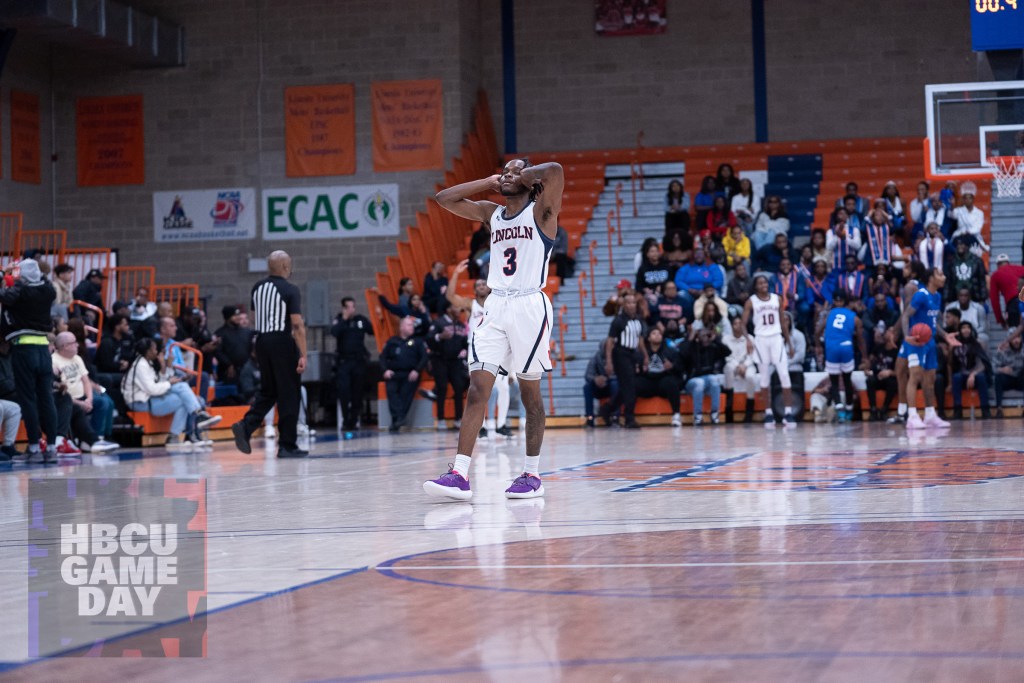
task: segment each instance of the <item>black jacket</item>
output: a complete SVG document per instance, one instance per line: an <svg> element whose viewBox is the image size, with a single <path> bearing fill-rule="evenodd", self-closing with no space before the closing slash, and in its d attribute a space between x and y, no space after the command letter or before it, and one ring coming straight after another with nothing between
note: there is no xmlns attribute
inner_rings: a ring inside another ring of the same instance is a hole
<svg viewBox="0 0 1024 683"><path fill-rule="evenodd" d="M337 342L336 347L338 358L345 360L365 360L369 358L369 353L365 346L365 339L366 335L374 336L371 321L364 316L357 314L346 320L339 314L335 319L330 331L331 335L335 337Z"/></svg>
<svg viewBox="0 0 1024 683"><path fill-rule="evenodd" d="M457 360L461 352L468 349L468 338L466 325L453 321L447 314L434 321L427 336L427 345L433 357L444 360ZM449 328L454 334L448 339L441 338L440 334Z"/></svg>
<svg viewBox="0 0 1024 683"><path fill-rule="evenodd" d="M135 357L134 348L134 337L126 336L119 340L115 338L113 334L106 334L102 339L96 351L95 360L98 371L105 373L121 373L120 361L124 360L131 364Z"/></svg>
<svg viewBox="0 0 1024 683"><path fill-rule="evenodd" d="M383 371L391 370L396 373L407 373L413 370L422 371L427 361L427 354L426 347L422 339L415 337L405 339L396 335L388 340L380 355L379 362Z"/></svg>
<svg viewBox="0 0 1024 683"><path fill-rule="evenodd" d="M706 346L695 340L686 344L681 355L687 367L687 376L691 378L715 374L722 371L724 359L731 354L731 350L721 342L717 340Z"/></svg>
<svg viewBox="0 0 1024 683"><path fill-rule="evenodd" d="M102 287L94 283L88 279L82 279L74 289L72 294L75 300L83 301L86 303L96 306L100 308L104 308L102 296Z"/></svg>
<svg viewBox="0 0 1024 683"><path fill-rule="evenodd" d="M221 342L215 354L218 361L218 379L225 379L228 366L233 366L236 371L236 377L250 357L252 340L254 333L253 329L225 325L216 331L215 335L220 337Z"/></svg>
<svg viewBox="0 0 1024 683"><path fill-rule="evenodd" d="M0 355L0 399L17 402L17 391L13 373L11 359L9 355Z"/></svg>
<svg viewBox="0 0 1024 683"><path fill-rule="evenodd" d="M2 330L5 338L10 339L27 334L46 334L52 331L53 326L50 314L51 307L57 295L52 284L45 279L30 285L20 278L13 286L0 290L0 305L4 307Z"/></svg>

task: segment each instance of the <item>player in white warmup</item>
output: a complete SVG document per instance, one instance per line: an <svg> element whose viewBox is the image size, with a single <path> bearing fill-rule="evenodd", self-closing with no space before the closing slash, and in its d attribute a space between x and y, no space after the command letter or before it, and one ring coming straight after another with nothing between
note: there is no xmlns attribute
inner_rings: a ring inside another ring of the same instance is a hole
<svg viewBox="0 0 1024 683"><path fill-rule="evenodd" d="M548 351L554 311L543 289L547 279L548 265L556 234L564 181L562 166L553 162L532 166L525 159L515 159L506 164L501 174L447 188L435 196L440 205L458 216L491 225L490 266L487 284L492 290L485 303L483 320L474 330L469 355L471 381L460 431L457 456L446 474L423 484L424 491L431 496L460 500L472 498L469 476L471 458L496 376L500 373L516 373L526 414L526 456L523 471L506 491L508 499L541 497L544 491L539 474L545 419L540 383L543 372L552 370ZM507 200L504 207L489 201L470 201L471 196L497 191Z"/></svg>
<svg viewBox="0 0 1024 683"><path fill-rule="evenodd" d="M789 318L783 315L781 301L778 295L769 292L769 283L767 277L760 275L754 279L755 294L749 298L745 304L742 321L745 330L750 319L754 320L755 355L760 377L760 386L766 397L765 427L774 427L775 420L771 404L770 387L773 368L777 370L784 400L784 426L795 427L796 419L792 413L791 382L788 367L788 356L792 348L789 336Z"/></svg>

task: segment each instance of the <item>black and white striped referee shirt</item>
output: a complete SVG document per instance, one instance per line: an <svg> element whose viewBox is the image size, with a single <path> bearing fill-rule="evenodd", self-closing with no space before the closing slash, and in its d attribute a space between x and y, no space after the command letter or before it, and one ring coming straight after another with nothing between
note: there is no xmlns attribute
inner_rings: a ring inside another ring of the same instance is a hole
<svg viewBox="0 0 1024 683"><path fill-rule="evenodd" d="M251 295L251 307L254 317L254 326L257 334L265 334L291 331L291 314L301 314L301 297L299 289L285 279L278 276L270 276L254 284Z"/></svg>
<svg viewBox="0 0 1024 683"><path fill-rule="evenodd" d="M615 340L617 348L621 348L634 350L638 348L640 340L645 332L646 326L642 320L638 318L630 318L623 312L618 315L611 323L608 336Z"/></svg>

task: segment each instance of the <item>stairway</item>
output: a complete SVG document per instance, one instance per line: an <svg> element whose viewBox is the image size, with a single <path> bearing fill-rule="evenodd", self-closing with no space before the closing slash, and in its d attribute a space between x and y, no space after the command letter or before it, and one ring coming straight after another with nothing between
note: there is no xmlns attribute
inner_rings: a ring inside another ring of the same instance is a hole
<svg viewBox="0 0 1024 683"><path fill-rule="evenodd" d="M1008 254L1012 263L1018 264L1022 262L1021 243L1024 224L1024 197L1007 198L999 197L993 193L991 201L991 210L990 223L991 227L990 240L991 247L990 262L994 269L996 257L1003 253ZM988 330L990 337L989 353L993 353L1006 336L1006 332L996 323L994 315L990 312L988 319Z"/></svg>

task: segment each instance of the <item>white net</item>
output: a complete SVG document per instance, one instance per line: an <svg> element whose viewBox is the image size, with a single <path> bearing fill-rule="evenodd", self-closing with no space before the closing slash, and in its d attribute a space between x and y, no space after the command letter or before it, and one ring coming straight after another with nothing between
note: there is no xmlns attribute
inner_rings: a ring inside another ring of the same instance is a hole
<svg viewBox="0 0 1024 683"><path fill-rule="evenodd" d="M993 167L993 176L996 186L996 194L1000 197L1020 197L1022 180L1024 176L1024 157L1006 156L1008 157L993 157L988 160Z"/></svg>

